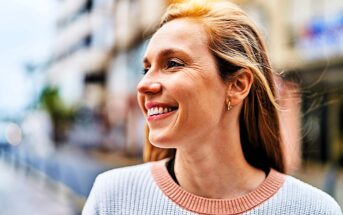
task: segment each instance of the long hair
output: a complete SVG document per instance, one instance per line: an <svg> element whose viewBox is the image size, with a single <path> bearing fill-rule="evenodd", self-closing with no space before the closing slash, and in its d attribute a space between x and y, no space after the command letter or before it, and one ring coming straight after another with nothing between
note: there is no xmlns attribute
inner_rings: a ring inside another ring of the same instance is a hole
<svg viewBox="0 0 343 215"><path fill-rule="evenodd" d="M209 36L209 49L215 58L220 75L223 81L228 82L234 80L242 69L250 70L253 74L254 78L250 92L243 102L242 109L240 115L240 130L241 142L244 155L248 163L257 168L268 171L271 167L281 172L285 172L285 168L281 140L281 136L278 112L278 105L275 98L275 89L273 75L264 44L255 25L245 12L236 5L230 2L222 0L215 1L195 0L190 0L170 5L162 18L161 27L166 23L172 20L180 18L191 18L204 26ZM146 139L144 155L145 161L153 161L168 157L174 156L176 149L161 149L154 146ZM149 132L147 128L146 136Z"/></svg>

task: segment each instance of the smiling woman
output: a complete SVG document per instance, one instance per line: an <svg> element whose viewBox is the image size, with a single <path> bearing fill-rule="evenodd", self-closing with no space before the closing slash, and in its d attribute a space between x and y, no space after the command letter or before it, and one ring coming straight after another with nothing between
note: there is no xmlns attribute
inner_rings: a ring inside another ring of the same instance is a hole
<svg viewBox="0 0 343 215"><path fill-rule="evenodd" d="M148 115L147 117L150 130L149 139L156 146L163 148L174 148L183 147L187 149L196 147L189 144L197 143L196 139L205 137L209 139L214 140L209 131L215 136L223 130L217 127L228 124L223 122L228 120L222 117L225 106L225 101L226 85L221 79L216 67L215 60L206 45L208 40L203 27L192 20L184 19L179 19L166 24L160 28L152 38L150 43L147 49L144 62L147 72L144 77L138 85L138 100L142 110L146 113L150 109L154 110L168 108L173 111L166 113L162 112L155 115Z"/></svg>
<svg viewBox="0 0 343 215"><path fill-rule="evenodd" d="M171 5L163 16L161 26L152 37L146 51L144 59L144 76L137 87L139 104L147 122L147 139L145 153L146 164L114 170L104 173L98 177L83 211L84 214L279 214L341 214L340 208L332 198L321 191L285 174L284 155L282 151L280 129L275 96L273 75L263 43L253 23L239 7L227 1L207 1L193 0Z"/></svg>

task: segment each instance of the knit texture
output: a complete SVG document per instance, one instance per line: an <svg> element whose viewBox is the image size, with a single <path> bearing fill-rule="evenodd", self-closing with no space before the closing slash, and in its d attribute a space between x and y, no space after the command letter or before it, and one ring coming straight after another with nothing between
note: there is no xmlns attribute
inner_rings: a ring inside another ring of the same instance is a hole
<svg viewBox="0 0 343 215"><path fill-rule="evenodd" d="M265 181L254 191L244 196L234 199L227 200L211 199L197 196L186 191L176 184L170 176L166 168L166 160L156 162L148 163L134 166L111 170L101 174L97 178L83 210L83 215L96 215L125 214L129 215L140 214L162 215L191 214L243 214L250 215L257 214L270 215L274 214L289 215L317 214L324 215L342 215L342 211L336 202L327 194L316 188L290 176L287 176L272 169Z"/></svg>

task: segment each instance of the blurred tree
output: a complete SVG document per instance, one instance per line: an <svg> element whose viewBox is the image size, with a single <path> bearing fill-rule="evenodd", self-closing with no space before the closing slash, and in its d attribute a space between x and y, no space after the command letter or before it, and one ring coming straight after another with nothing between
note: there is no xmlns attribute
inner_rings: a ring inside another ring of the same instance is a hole
<svg viewBox="0 0 343 215"><path fill-rule="evenodd" d="M73 120L75 114L75 110L71 107L67 107L63 102L59 95L59 91L57 87L47 86L42 90L39 100L40 106L48 112L53 122L52 123L54 127L54 139L57 145L65 141L66 141L67 134L70 126Z"/></svg>

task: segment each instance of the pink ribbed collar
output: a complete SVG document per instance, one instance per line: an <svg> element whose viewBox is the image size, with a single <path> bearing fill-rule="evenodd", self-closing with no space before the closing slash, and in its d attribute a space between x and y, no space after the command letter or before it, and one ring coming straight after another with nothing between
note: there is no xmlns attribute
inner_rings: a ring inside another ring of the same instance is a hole
<svg viewBox="0 0 343 215"><path fill-rule="evenodd" d="M248 211L259 205L274 195L282 185L285 179L285 175L272 169L263 183L255 190L243 196L233 199L211 199L198 196L190 193L186 191L174 182L174 181L169 174L166 165L167 159L152 163L151 169L153 177L157 184L164 193L166 195L177 204L186 209L201 214L240 214Z"/></svg>

